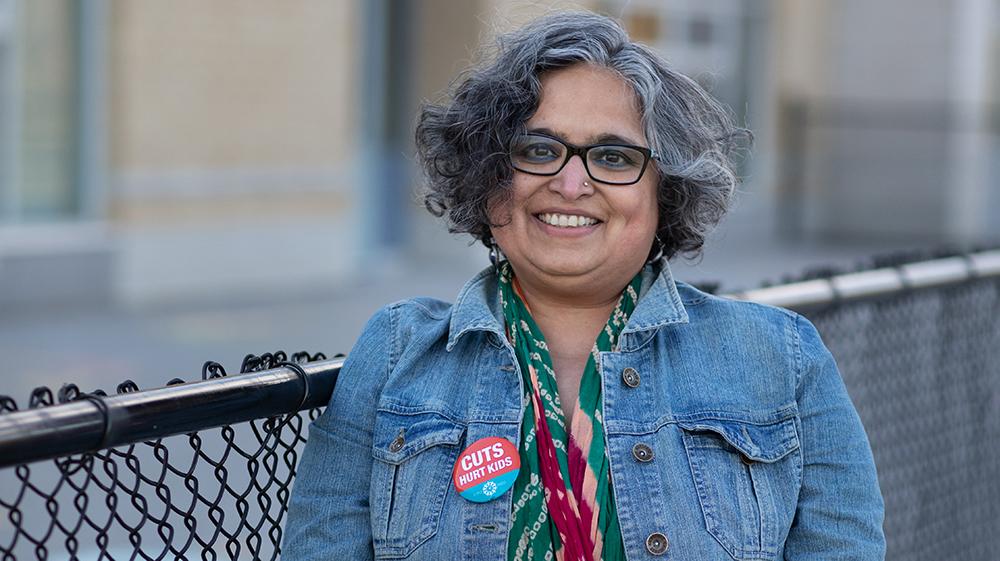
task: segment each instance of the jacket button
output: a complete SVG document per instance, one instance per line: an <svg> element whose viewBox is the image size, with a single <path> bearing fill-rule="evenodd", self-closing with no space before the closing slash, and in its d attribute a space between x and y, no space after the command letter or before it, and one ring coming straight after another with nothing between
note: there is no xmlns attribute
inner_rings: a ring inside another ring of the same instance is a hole
<svg viewBox="0 0 1000 561"><path fill-rule="evenodd" d="M646 540L646 548L649 553L653 555L662 555L667 551L669 544L667 538L664 534L657 532L650 534Z"/></svg>
<svg viewBox="0 0 1000 561"><path fill-rule="evenodd" d="M635 369L631 367L626 367L622 372L622 380L627 386L631 388L635 388L639 386L640 382L640 377L638 373Z"/></svg>
<svg viewBox="0 0 1000 561"><path fill-rule="evenodd" d="M398 435L390 444L388 448L390 452L398 452L404 447L405 441L404 435L404 431L405 430L401 429Z"/></svg>
<svg viewBox="0 0 1000 561"><path fill-rule="evenodd" d="M632 452L635 459L640 462L648 462L653 460L654 456L653 450L647 445L643 443L638 443L632 448Z"/></svg>

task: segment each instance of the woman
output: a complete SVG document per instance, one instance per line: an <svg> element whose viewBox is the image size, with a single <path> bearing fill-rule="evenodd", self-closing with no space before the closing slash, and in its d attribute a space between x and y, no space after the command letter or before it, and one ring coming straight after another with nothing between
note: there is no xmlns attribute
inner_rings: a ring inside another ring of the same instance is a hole
<svg viewBox="0 0 1000 561"><path fill-rule="evenodd" d="M785 310L710 296L671 278L667 258L699 252L706 232L723 215L735 185L729 154L740 132L723 109L692 81L674 72L652 51L636 43L611 19L585 13L548 16L501 39L497 54L458 83L449 105L424 107L417 130L418 148L428 176L427 206L433 213L446 216L453 231L469 233L489 246L494 264L467 283L454 305L420 297L385 307L372 318L347 359L326 412L313 424L297 477L286 529L284 559L491 559L632 560L656 557L692 560L883 559L882 503L868 441L830 354L808 320Z"/></svg>

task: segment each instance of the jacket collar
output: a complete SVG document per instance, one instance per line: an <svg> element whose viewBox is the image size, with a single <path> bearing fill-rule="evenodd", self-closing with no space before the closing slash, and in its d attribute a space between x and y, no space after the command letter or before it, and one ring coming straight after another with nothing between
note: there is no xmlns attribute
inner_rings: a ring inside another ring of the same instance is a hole
<svg viewBox="0 0 1000 561"><path fill-rule="evenodd" d="M464 285L453 307L446 350L451 351L461 336L470 331L485 331L494 333L501 342L505 338L502 313L495 270L492 266L483 270ZM653 330L675 323L688 323L689 319L678 292L666 259L662 259L644 269L643 289L638 303L621 335Z"/></svg>

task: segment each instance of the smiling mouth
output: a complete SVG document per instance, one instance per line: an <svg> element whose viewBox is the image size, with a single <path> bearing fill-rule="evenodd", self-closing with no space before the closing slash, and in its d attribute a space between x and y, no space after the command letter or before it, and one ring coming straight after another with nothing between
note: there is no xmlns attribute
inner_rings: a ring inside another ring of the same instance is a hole
<svg viewBox="0 0 1000 561"><path fill-rule="evenodd" d="M578 215L573 215L554 213L543 213L534 215L542 222L555 227L566 228L575 228L592 226L601 222L594 218Z"/></svg>

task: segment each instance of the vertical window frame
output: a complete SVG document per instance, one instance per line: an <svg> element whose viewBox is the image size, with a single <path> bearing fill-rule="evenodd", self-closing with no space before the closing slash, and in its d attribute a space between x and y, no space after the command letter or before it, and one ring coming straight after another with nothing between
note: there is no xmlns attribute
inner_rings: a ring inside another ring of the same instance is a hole
<svg viewBox="0 0 1000 561"><path fill-rule="evenodd" d="M20 128L20 114L18 108L21 88L20 88L17 32L18 28L18 0L0 0L0 224L17 222L19 217L18 210L20 206L18 183L19 174L18 170L19 162L17 151Z"/></svg>
<svg viewBox="0 0 1000 561"><path fill-rule="evenodd" d="M70 223L105 220L107 211L108 152L107 69L108 4L106 0L89 0L76 5L71 25L75 32L75 54L71 62L75 66L72 101L73 113L73 128L70 141L74 144L71 165L74 170L68 188L74 201L73 210L66 215L47 219L42 223ZM20 142L24 125L22 116L24 88L22 63L20 55L23 0L0 0L0 226L13 226L29 222L25 215Z"/></svg>

